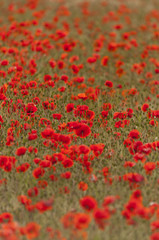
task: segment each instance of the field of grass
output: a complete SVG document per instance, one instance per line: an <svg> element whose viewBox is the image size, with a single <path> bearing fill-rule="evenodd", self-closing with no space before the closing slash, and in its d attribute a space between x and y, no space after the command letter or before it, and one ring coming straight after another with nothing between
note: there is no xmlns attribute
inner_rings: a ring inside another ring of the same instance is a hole
<svg viewBox="0 0 159 240"><path fill-rule="evenodd" d="M0 16L0 240L23 240L27 239L48 240L52 239L63 240L159 240L159 115L159 1L155 0L106 0L95 1L75 0L1 0Z"/></svg>

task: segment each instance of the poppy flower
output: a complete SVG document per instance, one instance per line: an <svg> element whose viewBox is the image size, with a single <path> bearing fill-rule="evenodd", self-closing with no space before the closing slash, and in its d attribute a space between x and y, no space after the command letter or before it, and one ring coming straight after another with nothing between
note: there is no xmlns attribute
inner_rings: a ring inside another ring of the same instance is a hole
<svg viewBox="0 0 159 240"><path fill-rule="evenodd" d="M61 174L61 177L66 179L70 179L71 177L71 172L69 171L66 172Z"/></svg>
<svg viewBox="0 0 159 240"><path fill-rule="evenodd" d="M145 112L148 110L149 106L150 105L146 103L142 105L141 109L144 113Z"/></svg>
<svg viewBox="0 0 159 240"><path fill-rule="evenodd" d="M53 114L52 117L55 119L60 120L62 116L61 114L55 113L57 114Z"/></svg>
<svg viewBox="0 0 159 240"><path fill-rule="evenodd" d="M37 139L37 137L38 137L36 132L35 132L28 133L29 137L28 135L28 140L31 140L29 141Z"/></svg>
<svg viewBox="0 0 159 240"><path fill-rule="evenodd" d="M90 152L90 148L86 145L80 145L79 148L79 154L88 154Z"/></svg>
<svg viewBox="0 0 159 240"><path fill-rule="evenodd" d="M89 126L88 125L79 123L77 126L77 128L75 130L75 134L80 137L83 138L85 138L90 135L91 131Z"/></svg>
<svg viewBox="0 0 159 240"><path fill-rule="evenodd" d="M109 111L108 113L108 109L107 111L103 111L101 112L102 118L107 118Z"/></svg>
<svg viewBox="0 0 159 240"><path fill-rule="evenodd" d="M66 213L61 219L62 225L63 223L64 228L69 228L73 226L75 221L75 217L76 213L71 211L71 212Z"/></svg>
<svg viewBox="0 0 159 240"><path fill-rule="evenodd" d="M128 173L128 178L127 179L131 182L139 183L144 181L144 177L141 175L137 173L130 173L129 175Z"/></svg>
<svg viewBox="0 0 159 240"><path fill-rule="evenodd" d="M26 153L27 149L26 147L21 147L17 149L15 154L18 156L24 155Z"/></svg>
<svg viewBox="0 0 159 240"><path fill-rule="evenodd" d="M13 221L13 217L11 213L7 212L3 212L5 213L0 214L0 223L6 222L9 223Z"/></svg>
<svg viewBox="0 0 159 240"><path fill-rule="evenodd" d="M2 60L1 62L1 66L7 66L9 63L9 61L7 60Z"/></svg>
<svg viewBox="0 0 159 240"><path fill-rule="evenodd" d="M45 180L39 180L37 185L38 187L39 188L44 189L48 186L48 182Z"/></svg>
<svg viewBox="0 0 159 240"><path fill-rule="evenodd" d="M149 124L152 126L158 126L158 122L153 119L151 120L150 120Z"/></svg>
<svg viewBox="0 0 159 240"><path fill-rule="evenodd" d="M64 168L68 168L72 167L74 163L73 162L71 159L66 159L61 162Z"/></svg>
<svg viewBox="0 0 159 240"><path fill-rule="evenodd" d="M88 228L90 221L91 223L91 219L90 215L89 215L85 213L77 213L75 216L75 227L80 230Z"/></svg>
<svg viewBox="0 0 159 240"><path fill-rule="evenodd" d="M150 236L150 240L159 240L159 232L157 232L159 231L155 232Z"/></svg>
<svg viewBox="0 0 159 240"><path fill-rule="evenodd" d="M85 191L88 189L88 184L82 181L80 183L79 181L78 187L80 190Z"/></svg>
<svg viewBox="0 0 159 240"><path fill-rule="evenodd" d="M93 120L95 116L95 112L90 110L87 110L85 116L86 114L85 118L88 120Z"/></svg>
<svg viewBox="0 0 159 240"><path fill-rule="evenodd" d="M4 171L9 172L12 170L12 166L11 162L7 162L6 164L5 162L4 168L3 166Z"/></svg>
<svg viewBox="0 0 159 240"><path fill-rule="evenodd" d="M45 172L45 170L43 168L39 167L38 167L34 169L32 173L34 178L38 179L39 178L43 176Z"/></svg>
<svg viewBox="0 0 159 240"><path fill-rule="evenodd" d="M67 144L68 146L71 142L71 139L69 135L67 135L59 134L58 141L64 143L62 144Z"/></svg>
<svg viewBox="0 0 159 240"><path fill-rule="evenodd" d="M69 103L68 105L67 103L66 109L67 113L68 113L74 110L74 104L73 103Z"/></svg>
<svg viewBox="0 0 159 240"><path fill-rule="evenodd" d="M16 171L19 172L25 172L29 169L30 165L29 163L23 163L23 164L17 167L16 166Z"/></svg>
<svg viewBox="0 0 159 240"><path fill-rule="evenodd" d="M113 83L111 81L107 80L104 85L110 88L114 87L113 86Z"/></svg>
<svg viewBox="0 0 159 240"><path fill-rule="evenodd" d="M121 197L117 196L119 195L115 196L109 196L105 197L103 203L103 207L105 207L110 204L112 204Z"/></svg>
<svg viewBox="0 0 159 240"><path fill-rule="evenodd" d="M81 199L80 200L80 204L85 210L90 211L94 210L97 206L97 202L93 197L89 196L86 196Z"/></svg>
<svg viewBox="0 0 159 240"><path fill-rule="evenodd" d="M51 68L55 68L56 64L55 60L51 59L49 62Z"/></svg>
<svg viewBox="0 0 159 240"><path fill-rule="evenodd" d="M32 102L36 105L38 105L40 103L40 99L37 97L36 97L32 99Z"/></svg>
<svg viewBox="0 0 159 240"><path fill-rule="evenodd" d="M48 200L42 200L36 203L36 209L39 210L40 213L43 213L44 212L52 209L53 202L54 202L53 198L52 198Z"/></svg>
<svg viewBox="0 0 159 240"><path fill-rule="evenodd" d="M8 161L8 157L6 156L0 156L0 168L3 168L4 166Z"/></svg>
<svg viewBox="0 0 159 240"><path fill-rule="evenodd" d="M95 222L96 222L100 229L104 229L107 223L107 221L110 217L110 213L107 207L103 208L105 209L95 209L93 214Z"/></svg>
<svg viewBox="0 0 159 240"><path fill-rule="evenodd" d="M18 201L24 205L27 206L25 205L30 205L32 201L32 200L28 198L28 197L24 195L20 195L19 197L18 195Z"/></svg>
<svg viewBox="0 0 159 240"><path fill-rule="evenodd" d="M47 160L42 160L39 164L39 166L43 168L47 168L51 167L51 162Z"/></svg>
<svg viewBox="0 0 159 240"><path fill-rule="evenodd" d="M26 112L28 116L34 116L34 114L37 110L37 109L36 105L32 102L30 104L29 102L26 106Z"/></svg>
<svg viewBox="0 0 159 240"><path fill-rule="evenodd" d="M27 239L33 239L38 237L39 235L40 227L41 229L40 225L34 222L32 222L28 223L25 227L21 228L23 229L23 234L26 235Z"/></svg>
<svg viewBox="0 0 159 240"><path fill-rule="evenodd" d="M45 129L45 130L41 132L41 136L44 138L48 139L52 137L54 133L54 130L53 129L48 127L48 128Z"/></svg>
<svg viewBox="0 0 159 240"><path fill-rule="evenodd" d="M129 135L127 136L133 139L138 139L140 136L140 134L138 130L137 129L133 129L135 130L130 131Z"/></svg>
<svg viewBox="0 0 159 240"><path fill-rule="evenodd" d="M79 71L79 67L77 65L73 64L71 67L74 74L77 74Z"/></svg>
<svg viewBox="0 0 159 240"><path fill-rule="evenodd" d="M79 93L78 96L79 100L80 99L86 100L88 98L86 94L84 93Z"/></svg>
<svg viewBox="0 0 159 240"><path fill-rule="evenodd" d="M33 188L28 189L27 193L29 197L34 197L38 195L39 191L37 187L33 187Z"/></svg>
<svg viewBox="0 0 159 240"><path fill-rule="evenodd" d="M107 66L108 64L109 57L108 56L104 56L101 61L101 63L103 66Z"/></svg>
<svg viewBox="0 0 159 240"><path fill-rule="evenodd" d="M147 162L144 166L144 168L147 174L151 174L152 172L156 167L156 166L155 162Z"/></svg>
<svg viewBox="0 0 159 240"><path fill-rule="evenodd" d="M153 231L159 229L159 220L155 220L157 221L153 221L151 224L151 230Z"/></svg>
<svg viewBox="0 0 159 240"><path fill-rule="evenodd" d="M56 176L53 174L48 177L52 180L50 181L57 181L58 180L57 176Z"/></svg>
<svg viewBox="0 0 159 240"><path fill-rule="evenodd" d="M94 63L98 60L94 57L88 57L87 62L90 64Z"/></svg>

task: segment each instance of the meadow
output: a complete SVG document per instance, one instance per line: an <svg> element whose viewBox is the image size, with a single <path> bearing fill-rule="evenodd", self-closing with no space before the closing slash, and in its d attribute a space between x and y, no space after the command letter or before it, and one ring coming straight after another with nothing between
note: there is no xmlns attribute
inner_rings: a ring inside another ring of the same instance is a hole
<svg viewBox="0 0 159 240"><path fill-rule="evenodd" d="M159 108L159 2L155 0L97 0L44 0L1 0L0 17L0 240L26 240L30 239L41 240L128 240L159 240Z"/></svg>

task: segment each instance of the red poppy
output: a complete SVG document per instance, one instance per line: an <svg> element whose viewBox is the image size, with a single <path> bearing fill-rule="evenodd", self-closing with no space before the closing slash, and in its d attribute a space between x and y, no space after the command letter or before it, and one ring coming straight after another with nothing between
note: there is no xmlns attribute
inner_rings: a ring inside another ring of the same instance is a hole
<svg viewBox="0 0 159 240"><path fill-rule="evenodd" d="M34 169L32 175L33 173L33 177L37 179L38 178L42 177L44 175L45 171L43 168L39 167Z"/></svg>
<svg viewBox="0 0 159 240"><path fill-rule="evenodd" d="M159 220L156 220L152 222L151 225L151 230L153 231L159 229Z"/></svg>
<svg viewBox="0 0 159 240"><path fill-rule="evenodd" d="M39 166L43 168L47 168L51 167L51 162L47 160L42 160L39 164Z"/></svg>
<svg viewBox="0 0 159 240"><path fill-rule="evenodd" d="M37 187L35 187L28 189L28 191L27 192L29 197L34 197L38 195L39 191Z"/></svg>
<svg viewBox="0 0 159 240"><path fill-rule="evenodd" d="M75 227L80 230L87 228L88 228L89 224L91 220L91 219L90 215L89 215L85 213L77 213L75 216Z"/></svg>
<svg viewBox="0 0 159 240"><path fill-rule="evenodd" d="M79 154L88 154L90 152L90 148L86 145L80 145L79 148Z"/></svg>
<svg viewBox="0 0 159 240"><path fill-rule="evenodd" d="M104 56L102 59L101 63L103 66L107 66L109 58L108 56Z"/></svg>
<svg viewBox="0 0 159 240"><path fill-rule="evenodd" d="M155 232L150 236L150 240L159 240L159 231Z"/></svg>
<svg viewBox="0 0 159 240"><path fill-rule="evenodd" d="M55 113L57 114L53 114L52 117L55 119L60 120L62 116L61 114Z"/></svg>
<svg viewBox="0 0 159 240"><path fill-rule="evenodd" d="M0 214L0 223L6 222L9 223L13 221L13 217L11 213L7 212L3 212L5 213Z"/></svg>
<svg viewBox="0 0 159 240"><path fill-rule="evenodd" d="M129 135L127 136L134 139L138 139L140 136L140 134L138 130L137 129L133 129L135 130L130 131Z"/></svg>
<svg viewBox="0 0 159 240"><path fill-rule="evenodd" d="M144 166L144 168L147 174L151 174L152 172L156 167L156 166L155 162L147 162Z"/></svg>
<svg viewBox="0 0 159 240"><path fill-rule="evenodd" d="M61 80L65 82L65 84L68 80L69 79L67 75L62 75L61 78Z"/></svg>
<svg viewBox="0 0 159 240"><path fill-rule="evenodd" d="M86 100L88 98L86 94L84 93L79 93L78 96L79 100L80 99Z"/></svg>
<svg viewBox="0 0 159 240"><path fill-rule="evenodd" d="M25 205L30 205L32 201L32 200L28 198L28 197L24 195L20 195L19 197L18 195L18 201L24 205L27 206Z"/></svg>
<svg viewBox="0 0 159 240"><path fill-rule="evenodd" d="M38 237L39 235L40 227L41 229L40 225L34 222L31 222L29 223L24 227L20 230L22 231L25 236L26 234L27 239L33 239Z"/></svg>
<svg viewBox="0 0 159 240"><path fill-rule="evenodd" d="M84 209L88 211L92 211L92 210L96 209L97 205L97 201L92 197L90 196L86 196L81 199L80 200L80 204Z"/></svg>
<svg viewBox="0 0 159 240"><path fill-rule="evenodd" d="M56 64L55 60L51 59L49 62L51 68L53 68L57 65Z"/></svg>
<svg viewBox="0 0 159 240"><path fill-rule="evenodd" d="M37 110L37 108L33 102L29 103L26 105L26 112L28 116L34 116L34 114Z"/></svg>
<svg viewBox="0 0 159 240"><path fill-rule="evenodd" d="M142 105L141 109L144 113L145 112L148 110L149 106L150 105L146 103Z"/></svg>
<svg viewBox="0 0 159 240"><path fill-rule="evenodd" d="M21 147L17 149L15 154L19 156L24 155L26 153L27 149L26 147Z"/></svg>
<svg viewBox="0 0 159 240"><path fill-rule="evenodd" d="M30 165L29 163L23 163L23 164L17 167L16 168L17 172L25 172L29 169Z"/></svg>
<svg viewBox="0 0 159 240"><path fill-rule="evenodd" d="M4 168L3 166L4 171L9 172L12 170L12 166L11 162L7 162L6 164L5 162Z"/></svg>
<svg viewBox="0 0 159 240"><path fill-rule="evenodd" d="M64 228L68 228L73 226L75 221L75 217L76 213L74 212L70 212L66 213L61 219L62 224L63 223Z"/></svg>
<svg viewBox="0 0 159 240"><path fill-rule="evenodd" d="M113 83L111 81L107 80L104 85L110 88L114 87L113 86Z"/></svg>
<svg viewBox="0 0 159 240"><path fill-rule="evenodd" d="M70 145L69 144L71 143L71 139L69 135L59 134L58 139L58 141L63 143L64 144Z"/></svg>
<svg viewBox="0 0 159 240"><path fill-rule="evenodd" d="M119 195L115 196L109 196L105 197L103 203L103 207L105 207L110 204L112 204L121 197L117 196Z"/></svg>
<svg viewBox="0 0 159 240"><path fill-rule="evenodd" d="M45 129L45 130L41 132L41 136L44 138L48 139L52 137L54 133L54 130L53 129L48 127L48 128Z"/></svg>
<svg viewBox="0 0 159 240"><path fill-rule="evenodd" d="M74 110L74 104L73 103L69 103L68 105L67 103L66 110L68 113Z"/></svg>
<svg viewBox="0 0 159 240"><path fill-rule="evenodd" d="M70 179L71 177L71 172L69 171L66 172L61 174L61 177L66 179Z"/></svg>
<svg viewBox="0 0 159 240"><path fill-rule="evenodd" d="M79 71L79 67L77 65L73 64L71 67L74 74L77 74Z"/></svg>
<svg viewBox="0 0 159 240"><path fill-rule="evenodd" d="M63 167L65 168L69 168L73 166L74 162L70 159L66 159L62 161Z"/></svg>
<svg viewBox="0 0 159 240"><path fill-rule="evenodd" d="M44 81L46 82L52 80L52 79L51 75L46 74L44 77Z"/></svg>
<svg viewBox="0 0 159 240"><path fill-rule="evenodd" d="M52 198L48 200L42 200L37 203L36 204L36 209L39 210L40 213L43 213L44 212L52 209L53 202L54 202L53 198Z"/></svg>
<svg viewBox="0 0 159 240"><path fill-rule="evenodd" d="M78 187L80 190L85 191L88 189L88 184L82 181L80 183L79 181Z"/></svg>
<svg viewBox="0 0 159 240"><path fill-rule="evenodd" d="M30 136L28 136L28 140L31 140L29 141L37 139L38 135L37 137L37 131L35 130L32 132L27 134Z"/></svg>
<svg viewBox="0 0 159 240"><path fill-rule="evenodd" d="M48 182L45 180L39 180L37 185L38 187L39 188L44 189L48 186Z"/></svg>
<svg viewBox="0 0 159 240"><path fill-rule="evenodd" d="M6 66L10 63L9 62L8 60L4 60L2 61L1 62L1 66Z"/></svg>
<svg viewBox="0 0 159 240"><path fill-rule="evenodd" d="M75 134L80 137L83 138L85 138L90 135L91 131L90 127L89 126L85 124L79 123L77 126L76 130L75 128Z"/></svg>
<svg viewBox="0 0 159 240"><path fill-rule="evenodd" d="M93 214L95 222L96 222L100 229L104 229L107 223L107 221L110 217L110 213L108 208L106 207L103 209L95 209Z"/></svg>

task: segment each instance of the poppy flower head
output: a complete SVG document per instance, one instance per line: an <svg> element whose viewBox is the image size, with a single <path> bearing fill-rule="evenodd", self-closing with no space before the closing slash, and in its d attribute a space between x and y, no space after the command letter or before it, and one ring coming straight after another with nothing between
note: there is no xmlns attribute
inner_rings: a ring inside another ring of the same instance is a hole
<svg viewBox="0 0 159 240"><path fill-rule="evenodd" d="M41 228L40 225L34 222L31 222L29 223L24 227L20 230L24 233L22 234L27 236L27 239L33 239L38 237L40 229Z"/></svg>
<svg viewBox="0 0 159 240"><path fill-rule="evenodd" d="M21 147L16 150L16 155L19 156L24 155L26 153L27 149L26 147Z"/></svg>
<svg viewBox="0 0 159 240"><path fill-rule="evenodd" d="M79 123L77 126L76 130L75 128L75 133L78 137L85 138L90 135L91 131L90 127L89 126L85 124Z"/></svg>
<svg viewBox="0 0 159 240"><path fill-rule="evenodd" d="M111 81L107 80L104 85L110 88L114 87L113 86L113 83Z"/></svg>
<svg viewBox="0 0 159 240"><path fill-rule="evenodd" d="M52 137L54 133L54 130L53 129L48 127L49 128L46 128L43 132L42 130L41 135L42 137L47 139Z"/></svg>
<svg viewBox="0 0 159 240"><path fill-rule="evenodd" d="M141 108L142 111L145 112L148 110L149 106L149 104L145 103L144 103Z"/></svg>
<svg viewBox="0 0 159 240"><path fill-rule="evenodd" d="M129 135L127 136L133 139L138 139L140 136L140 134L138 130L137 129L133 129L135 130L130 131Z"/></svg>
<svg viewBox="0 0 159 240"><path fill-rule="evenodd" d="M91 220L90 214L89 216L87 213L77 213L75 216L75 227L80 230L88 228L89 224Z"/></svg>
<svg viewBox="0 0 159 240"><path fill-rule="evenodd" d="M74 110L74 104L73 103L69 103L68 105L67 103L66 109L67 113L68 113Z"/></svg>
<svg viewBox="0 0 159 240"><path fill-rule="evenodd" d="M37 110L37 109L36 105L32 102L30 104L29 102L26 106L26 112L28 116L34 116L34 114Z"/></svg>
<svg viewBox="0 0 159 240"><path fill-rule="evenodd" d="M89 196L86 196L81 199L80 200L80 204L85 210L90 211L94 210L97 206L97 202L93 197Z"/></svg>
<svg viewBox="0 0 159 240"><path fill-rule="evenodd" d="M73 162L72 160L68 158L68 159L63 160L62 163L62 164L64 168L68 168L72 167L74 163Z"/></svg>

